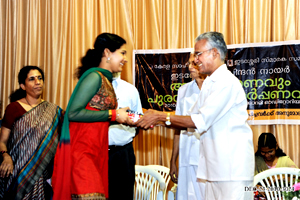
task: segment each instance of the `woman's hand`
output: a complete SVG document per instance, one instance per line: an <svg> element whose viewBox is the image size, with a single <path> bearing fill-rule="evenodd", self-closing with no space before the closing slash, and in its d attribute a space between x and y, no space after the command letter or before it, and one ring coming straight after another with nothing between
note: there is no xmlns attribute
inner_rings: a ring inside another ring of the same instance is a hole
<svg viewBox="0 0 300 200"><path fill-rule="evenodd" d="M7 153L3 153L2 156L3 156L3 160L0 166L0 177L4 178L10 176L8 175L12 174L14 166L13 167L13 162L11 156ZM5 127L3 127L1 128L0 141L0 151L7 151L7 142L10 135L11 130Z"/></svg>
<svg viewBox="0 0 300 200"><path fill-rule="evenodd" d="M116 117L116 121L121 124L126 124L130 125L134 123L133 122L128 115L129 114L125 111L131 108L127 107L123 107L125 108L121 108L117 110L116 111L118 116Z"/></svg>
<svg viewBox="0 0 300 200"><path fill-rule="evenodd" d="M4 153L3 156L3 161L0 166L0 177L3 178L8 177L9 175L13 173L13 167L14 169L13 162L11 156L6 153Z"/></svg>

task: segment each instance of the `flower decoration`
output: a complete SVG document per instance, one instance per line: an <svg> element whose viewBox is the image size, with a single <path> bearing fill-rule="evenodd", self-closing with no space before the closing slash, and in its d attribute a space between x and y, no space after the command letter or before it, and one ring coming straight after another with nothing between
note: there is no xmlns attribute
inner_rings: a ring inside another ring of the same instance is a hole
<svg viewBox="0 0 300 200"><path fill-rule="evenodd" d="M294 191L299 191L300 189L300 183L297 183L293 185L294 189Z"/></svg>
<svg viewBox="0 0 300 200"><path fill-rule="evenodd" d="M287 192L283 192L283 194L285 198L285 199L290 200L300 200L300 182L299 182L300 180L299 179L295 181L298 182L294 184L293 187L293 191Z"/></svg>

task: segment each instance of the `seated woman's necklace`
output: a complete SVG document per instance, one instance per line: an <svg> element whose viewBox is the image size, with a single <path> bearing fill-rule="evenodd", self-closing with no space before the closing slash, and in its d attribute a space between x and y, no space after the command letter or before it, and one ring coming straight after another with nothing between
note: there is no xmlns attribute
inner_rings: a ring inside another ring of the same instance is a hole
<svg viewBox="0 0 300 200"><path fill-rule="evenodd" d="M26 97L25 98L25 99L28 105L32 108L34 107L28 102L28 101ZM41 103L40 101L37 105L40 103Z"/></svg>
<svg viewBox="0 0 300 200"><path fill-rule="evenodd" d="M277 157L275 157L274 160L269 163L270 162L265 161L267 165L271 167L276 166L278 158L277 160Z"/></svg>

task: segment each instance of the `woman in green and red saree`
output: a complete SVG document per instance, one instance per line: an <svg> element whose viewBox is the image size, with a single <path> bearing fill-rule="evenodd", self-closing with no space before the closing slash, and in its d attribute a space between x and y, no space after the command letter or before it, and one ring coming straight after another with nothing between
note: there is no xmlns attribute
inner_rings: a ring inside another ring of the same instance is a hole
<svg viewBox="0 0 300 200"><path fill-rule="evenodd" d="M10 103L6 108L2 124L0 139L0 149L2 158L2 162L0 166L0 199L51 199L52 195L52 189L46 179L50 179L52 174L54 157L57 147L62 116L62 109L56 105L43 100L41 96L44 86L44 74L42 70L35 66L25 66L20 71L18 77L20 88L10 95Z"/></svg>
<svg viewBox="0 0 300 200"><path fill-rule="evenodd" d="M81 61L82 65L78 70L76 75L79 80L73 92L65 114L61 137L55 159L53 178L54 200L83 199L104 199L108 198L108 129L111 122L118 123L127 123L131 121L126 112L128 108L117 109L117 100L111 83L112 79L112 73L121 72L123 65L127 62L126 55L125 40L117 35L108 33L102 33L96 39L94 45L94 49L89 49Z"/></svg>

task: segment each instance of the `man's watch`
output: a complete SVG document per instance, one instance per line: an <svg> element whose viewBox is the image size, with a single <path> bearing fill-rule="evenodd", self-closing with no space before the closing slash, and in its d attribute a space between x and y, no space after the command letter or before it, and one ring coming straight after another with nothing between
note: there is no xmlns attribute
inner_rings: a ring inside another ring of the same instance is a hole
<svg viewBox="0 0 300 200"><path fill-rule="evenodd" d="M167 113L167 115L165 123L167 126L171 125L170 117L170 113Z"/></svg>

